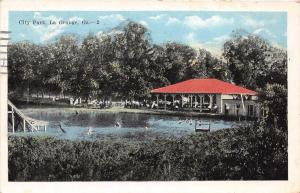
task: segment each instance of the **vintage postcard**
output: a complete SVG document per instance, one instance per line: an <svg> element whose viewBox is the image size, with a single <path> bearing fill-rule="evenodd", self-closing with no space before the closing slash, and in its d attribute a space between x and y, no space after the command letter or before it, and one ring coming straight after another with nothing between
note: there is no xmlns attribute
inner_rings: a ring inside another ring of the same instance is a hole
<svg viewBox="0 0 300 193"><path fill-rule="evenodd" d="M267 2L165 1L150 1L76 2L68 3L64 1L0 1L1 20L0 32L1 50L1 185L2 192L109 192L299 192L299 89L299 39L300 5L295 2Z"/></svg>

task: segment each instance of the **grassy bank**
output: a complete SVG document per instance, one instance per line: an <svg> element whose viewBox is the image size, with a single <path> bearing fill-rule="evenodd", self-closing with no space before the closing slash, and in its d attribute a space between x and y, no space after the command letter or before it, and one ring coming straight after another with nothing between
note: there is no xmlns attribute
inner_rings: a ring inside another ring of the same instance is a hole
<svg viewBox="0 0 300 193"><path fill-rule="evenodd" d="M287 133L274 129L257 128L247 128L227 129L205 134L195 134L181 138L159 138L148 141L117 139L113 140L109 138L99 141L74 141L58 140L51 138L9 137L9 181L83 181L106 180L217 180L287 180Z"/></svg>

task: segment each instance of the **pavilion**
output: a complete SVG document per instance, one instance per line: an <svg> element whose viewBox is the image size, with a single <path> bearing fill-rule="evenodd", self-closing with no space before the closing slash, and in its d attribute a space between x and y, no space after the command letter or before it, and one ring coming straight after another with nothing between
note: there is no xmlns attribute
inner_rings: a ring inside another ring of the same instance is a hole
<svg viewBox="0 0 300 193"><path fill-rule="evenodd" d="M257 94L256 92L230 83L215 79L192 79L163 87L151 90L151 94L156 95L156 102L157 106L166 109L170 107L175 107L178 109L187 109L202 112L206 112L226 115L233 116L237 116L258 117L260 112L259 107Z"/></svg>

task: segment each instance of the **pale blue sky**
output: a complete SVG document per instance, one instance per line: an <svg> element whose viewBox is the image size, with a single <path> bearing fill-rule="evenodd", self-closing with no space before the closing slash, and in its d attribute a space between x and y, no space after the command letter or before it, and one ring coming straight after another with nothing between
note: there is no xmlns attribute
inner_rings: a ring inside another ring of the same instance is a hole
<svg viewBox="0 0 300 193"><path fill-rule="evenodd" d="M53 41L62 34L71 33L78 34L81 38L85 37L88 33L98 33L110 31L128 19L145 25L149 30L151 39L154 43L161 44L172 41L183 43L196 48L200 47L205 48L216 54L220 53L224 41L229 38L233 30L242 29L250 33L257 34L268 40L271 44L285 49L287 45L287 38L286 34L287 28L287 16L285 12L228 12L196 11L168 11L118 12L114 11L106 12L79 12L75 11L53 12L27 12L11 11L9 17L9 27L12 32L11 37L13 42L28 40L37 43L45 43ZM59 24L49 25L50 20L58 22L62 20L67 21L76 21L80 24L75 25ZM40 21L44 20L47 24L39 25L33 25L32 20ZM99 21L99 24L93 23L85 25L81 24L82 20L93 22ZM30 21L29 25L23 24L22 20Z"/></svg>

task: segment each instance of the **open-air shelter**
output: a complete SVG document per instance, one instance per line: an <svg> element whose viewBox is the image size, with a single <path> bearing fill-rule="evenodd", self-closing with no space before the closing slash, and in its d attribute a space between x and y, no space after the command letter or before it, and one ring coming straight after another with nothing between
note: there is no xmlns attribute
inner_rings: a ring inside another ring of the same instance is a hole
<svg viewBox="0 0 300 193"><path fill-rule="evenodd" d="M192 79L152 90L151 93L156 96L156 103L159 104L159 103L163 104L163 108L167 110L167 103L171 103L174 107L176 104L178 108L187 108L197 110L201 112L207 111L212 112L214 109L214 112L219 114L249 116L255 116L255 117L259 115L259 110L257 102L257 94L255 91L227 82L222 81L217 79Z"/></svg>

